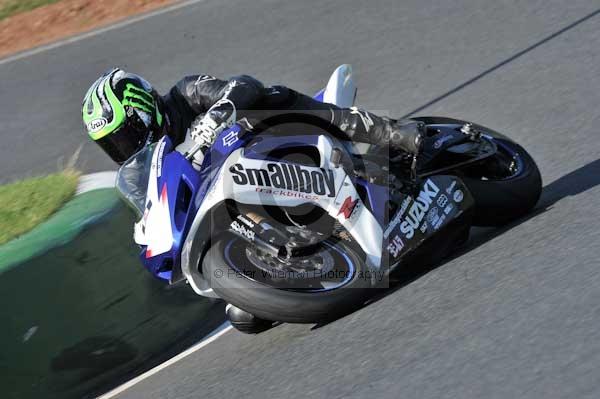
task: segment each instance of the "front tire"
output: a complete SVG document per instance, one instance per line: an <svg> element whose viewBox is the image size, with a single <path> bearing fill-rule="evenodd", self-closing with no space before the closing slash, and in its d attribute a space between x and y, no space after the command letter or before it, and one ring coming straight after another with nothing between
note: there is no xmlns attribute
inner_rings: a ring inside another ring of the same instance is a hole
<svg viewBox="0 0 600 399"><path fill-rule="evenodd" d="M327 243L330 249L335 250L352 265L353 273L345 284L335 289L309 292L270 286L263 281L258 281L249 277L251 269L249 259L243 262L238 259L252 244L232 234L227 234L224 238L215 243L209 250L204 258L202 270L214 291L227 302L262 319L294 323L317 323L333 319L353 311L364 303L371 284L370 279L365 278L366 264L349 246L342 242ZM238 257L235 265L231 260L233 252Z"/></svg>

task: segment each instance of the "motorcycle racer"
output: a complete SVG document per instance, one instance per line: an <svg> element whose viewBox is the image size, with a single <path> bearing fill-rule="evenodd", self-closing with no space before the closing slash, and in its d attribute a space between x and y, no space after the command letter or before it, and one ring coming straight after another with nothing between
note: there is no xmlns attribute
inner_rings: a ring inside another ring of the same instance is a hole
<svg viewBox="0 0 600 399"><path fill-rule="evenodd" d="M207 75L193 75L184 77L163 96L159 95L150 83L140 76L115 67L103 75L94 82L85 95L82 106L83 121L90 137L116 162L121 164L138 151L150 140L155 141L167 134L175 144L183 143L188 136L204 149L208 149L222 130L243 119L249 129L279 114L287 118L308 119L328 130L339 139L381 145L406 152L416 158L422 146L424 127L422 123L411 120L396 120L380 116L356 107L344 108L321 102L284 86L266 87L255 78L245 75L223 80Z"/></svg>
<svg viewBox="0 0 600 399"><path fill-rule="evenodd" d="M82 115L89 134L117 163L124 163L118 174L117 186L125 200L138 212L134 238L140 246L142 263L158 278L174 283L186 279L201 296L220 297L227 302L226 313L233 326L251 334L272 327L273 321L320 322L345 309L362 304L365 298L348 289L375 287L374 279L360 279L364 271L396 268L407 254L431 253L441 257L441 247L449 249L466 241L471 224L485 226L512 220L530 210L540 197L541 179L536 164L519 145L493 130L458 119L434 117L418 118L435 127L423 135L426 127L420 121L387 119L355 107L345 108L321 102L283 86L266 87L254 78L244 75L225 80L206 75L186 76L161 97L145 79L116 68L99 78L89 89L83 101ZM237 123L258 134L264 126L288 131L287 124L299 121L321 126L338 139L383 145L409 154L396 157L411 161L411 181L405 183L403 168L381 168L375 163L386 156L377 152L351 175L346 166L360 166L361 156L346 146L334 145L328 138L311 136L304 123L302 142L271 136L243 138L238 147L230 148L238 139L238 130L221 135L210 171L218 171L218 178L207 180L215 190L207 190L201 169L204 153L194 153L186 149L210 148L222 130ZM322 97L341 104L351 104L355 85L345 85L348 75L334 73ZM306 166L301 158L292 159L297 148L312 161ZM323 226L315 226L313 208L325 218ZM162 137L172 139L158 147L146 146ZM287 210L304 210L307 203L312 211L300 216ZM448 245L441 246L432 236L448 237ZM246 272L264 276L260 282L245 276ZM296 291L305 283L314 296ZM188 175L192 184L173 186L172 181L186 181ZM260 295L238 294L245 289L260 291ZM270 151L283 143L292 151ZM515 190L527 193L526 201L514 196ZM261 154L269 150L269 158L250 156L255 151ZM243 208L232 213L231 204L241 203ZM336 264L333 280L326 276ZM253 290L259 286L272 290ZM289 292L283 285L291 282ZM316 146L316 154L307 150ZM193 170L185 160L192 160ZM283 211L269 212L276 207Z"/></svg>

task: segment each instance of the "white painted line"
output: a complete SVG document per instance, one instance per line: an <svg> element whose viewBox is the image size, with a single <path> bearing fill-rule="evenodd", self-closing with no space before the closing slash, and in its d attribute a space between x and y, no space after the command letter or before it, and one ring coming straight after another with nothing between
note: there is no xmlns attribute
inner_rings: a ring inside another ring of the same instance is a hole
<svg viewBox="0 0 600 399"><path fill-rule="evenodd" d="M104 172L100 172L84 175L80 177L78 186L77 188L76 195L82 194L86 192L98 189L109 188L115 187L116 177L117 173L113 171L106 171Z"/></svg>
<svg viewBox="0 0 600 399"><path fill-rule="evenodd" d="M124 27L159 15L173 11L198 3L203 2L207 0L188 0L186 1L180 2L167 7L158 9L111 25L65 39L18 53L16 54L0 60L0 65L2 65L15 61L56 48L83 40L106 32Z"/></svg>
<svg viewBox="0 0 600 399"><path fill-rule="evenodd" d="M109 399L114 397L142 381L177 362L215 341L220 337L234 328L229 323L225 323L208 337L202 341L183 352L137 377L127 382L103 395L98 397L97 399Z"/></svg>

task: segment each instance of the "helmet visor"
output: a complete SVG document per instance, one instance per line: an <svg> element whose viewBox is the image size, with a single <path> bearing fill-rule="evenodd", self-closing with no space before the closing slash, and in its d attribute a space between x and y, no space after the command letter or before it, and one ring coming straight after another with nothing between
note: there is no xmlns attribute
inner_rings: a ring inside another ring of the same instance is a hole
<svg viewBox="0 0 600 399"><path fill-rule="evenodd" d="M142 129L134 127L132 123L126 123L125 125L114 132L95 141L113 160L120 165L140 150L144 145L150 133L146 128Z"/></svg>

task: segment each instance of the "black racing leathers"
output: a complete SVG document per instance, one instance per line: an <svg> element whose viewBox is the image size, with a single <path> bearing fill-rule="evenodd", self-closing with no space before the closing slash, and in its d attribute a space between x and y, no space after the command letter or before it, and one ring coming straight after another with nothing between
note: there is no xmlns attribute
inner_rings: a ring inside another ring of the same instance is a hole
<svg viewBox="0 0 600 399"><path fill-rule="evenodd" d="M173 87L168 94L162 97L161 105L167 116L168 124L167 132L176 143L183 142L187 130L196 119L209 111L216 114L230 112L232 103L235 108L238 120L243 118L251 128L272 127L283 124L310 124L319 126L341 139L391 146L416 154L419 150L421 125L411 120L398 121L376 115L358 108L341 108L331 104L323 103L303 94L283 86L264 87L262 83L248 75L236 76L226 81L207 75L192 75L184 78Z"/></svg>

